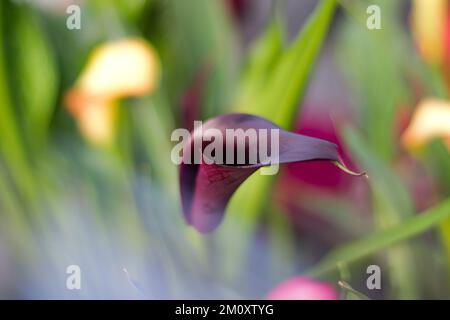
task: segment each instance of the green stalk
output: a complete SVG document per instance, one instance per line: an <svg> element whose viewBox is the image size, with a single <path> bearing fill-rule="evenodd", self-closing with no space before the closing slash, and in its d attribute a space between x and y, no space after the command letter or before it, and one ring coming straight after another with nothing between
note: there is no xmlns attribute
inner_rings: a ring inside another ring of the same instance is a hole
<svg viewBox="0 0 450 320"><path fill-rule="evenodd" d="M313 277L321 277L331 272L335 272L340 263L349 264L379 252L380 251L391 248L402 241L407 240L433 228L441 223L446 219L450 217L450 197L437 206L434 207L405 220L399 224L392 226L380 231L375 232L363 238L343 245L334 250L330 253L317 265L304 274Z"/></svg>
<svg viewBox="0 0 450 320"><path fill-rule="evenodd" d="M34 187L34 181L32 172L29 166L24 147L23 140L20 134L18 123L13 110L13 106L8 83L8 77L6 65L5 54L4 25L3 27L4 18L0 23L0 116L0 137L1 135L0 146L1 156L9 170L9 173L26 201L28 200L27 204L31 204L34 202L36 195ZM5 2L0 2L0 18L4 15L4 6Z"/></svg>

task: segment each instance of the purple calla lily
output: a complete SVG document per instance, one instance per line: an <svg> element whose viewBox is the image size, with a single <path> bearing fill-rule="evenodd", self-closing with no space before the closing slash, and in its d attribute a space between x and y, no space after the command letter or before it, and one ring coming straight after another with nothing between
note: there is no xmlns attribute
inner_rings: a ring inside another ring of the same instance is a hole
<svg viewBox="0 0 450 320"><path fill-rule="evenodd" d="M262 167L287 163L317 160L330 160L346 172L354 174L341 164L336 145L327 141L286 131L266 119L254 115L233 113L219 116L209 120L202 126L201 130L195 129L184 146L179 175L182 207L186 221L200 232L205 233L213 231L221 222L228 202L235 191L249 176ZM233 160L224 162L208 159L200 163L194 161L213 141L225 151L222 157ZM230 129L243 135L249 128L266 134L266 147L264 153L260 143L265 135L244 138L245 142L240 145L237 141L240 137L232 136L233 142L228 134ZM211 137L210 129L226 138L220 141ZM277 141L268 133L275 129L278 133ZM241 151L246 158L240 161L237 156ZM251 162L251 150L258 153ZM276 141L277 151L273 146Z"/></svg>

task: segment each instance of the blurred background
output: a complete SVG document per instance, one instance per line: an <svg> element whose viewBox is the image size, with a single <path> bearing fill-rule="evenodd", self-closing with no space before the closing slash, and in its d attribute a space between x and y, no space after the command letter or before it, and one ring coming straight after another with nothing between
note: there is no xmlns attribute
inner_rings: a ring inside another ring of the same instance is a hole
<svg viewBox="0 0 450 320"><path fill-rule="evenodd" d="M373 299L450 299L450 180L450 1L444 0L339 0L131 0L5 0L0 3L0 299L263 299L282 282L300 276L327 283L343 300L367 296ZM342 157L351 169L368 172L369 179L351 177L326 161L285 165L276 177L253 175L237 191L229 205L223 222L214 233L203 236L185 223L180 206L177 166L170 161L172 131L177 128L192 128L193 120L203 120L229 112L247 112L265 117L286 129L337 143ZM381 266L381 290L369 290L366 285L368 265ZM80 266L82 290L67 290L67 266ZM379 7L380 29L369 29L369 4ZM340 279L350 284L356 291L338 287Z"/></svg>

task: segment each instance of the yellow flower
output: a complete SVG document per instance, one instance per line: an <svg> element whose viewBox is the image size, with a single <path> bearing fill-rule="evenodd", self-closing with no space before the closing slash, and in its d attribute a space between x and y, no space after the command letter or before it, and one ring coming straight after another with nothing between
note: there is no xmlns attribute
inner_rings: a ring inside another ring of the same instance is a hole
<svg viewBox="0 0 450 320"><path fill-rule="evenodd" d="M95 50L78 82L77 87L82 91L91 96L107 99L110 98L114 99L129 96L137 96L144 95L154 90L157 84L159 77L159 67L156 54L154 50L148 43L143 40L135 39L119 41L102 45Z"/></svg>
<svg viewBox="0 0 450 320"><path fill-rule="evenodd" d="M73 90L66 95L66 103L70 111L77 121L78 128L82 134L87 140L96 145L109 145L112 141L114 137L115 127L114 129L117 110L117 103L112 100L98 99L92 99L80 92Z"/></svg>
<svg viewBox="0 0 450 320"><path fill-rule="evenodd" d="M74 88L67 93L65 102L69 110L75 118L82 135L90 142L100 145L108 145L113 141L115 130L115 118L118 98L142 96L149 94L155 90L159 82L160 72L159 60L155 51L149 43L142 39L134 38L103 44L94 50L85 68L78 79Z"/></svg>
<svg viewBox="0 0 450 320"><path fill-rule="evenodd" d="M402 135L402 142L408 149L415 149L421 147L429 141L435 138L442 138L450 151L450 102L436 99L426 99L419 103L419 104L415 111L408 127Z"/></svg>
<svg viewBox="0 0 450 320"><path fill-rule="evenodd" d="M450 8L448 0L414 0L412 10L411 18L412 30L420 52L424 59L430 63L441 66L444 62L445 56L446 23L449 18L449 10Z"/></svg>

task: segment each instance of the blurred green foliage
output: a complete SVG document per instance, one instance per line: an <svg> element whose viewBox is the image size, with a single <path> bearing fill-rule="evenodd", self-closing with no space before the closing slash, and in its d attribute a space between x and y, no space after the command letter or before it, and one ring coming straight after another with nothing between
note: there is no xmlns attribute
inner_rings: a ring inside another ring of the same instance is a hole
<svg viewBox="0 0 450 320"><path fill-rule="evenodd" d="M193 0L82 1L82 30L65 29L66 12L56 5L48 7L8 0L0 2L0 248L6 247L8 260L19 275L13 278L0 273L0 297L39 298L136 298L231 298L264 297L269 289L285 277L301 273L337 282L342 277L334 271L340 268L348 270L349 282L364 281L366 260L381 264L389 280L381 297L398 298L442 297L450 292L450 281L440 281L443 273L449 272L450 260L441 259L441 251L450 257L449 153L441 141L432 142L416 159L439 185L434 207L419 214L409 183L399 168L406 153L399 144L397 117L400 108L415 104L416 95L409 81L411 77L422 79L427 95L449 96L441 79L418 57L403 20L407 1L371 0L383 9L383 30L372 32L365 27L367 1L321 0L290 44L286 41L287 27L282 0L274 5L267 26L246 52L241 52L238 26L228 12L225 1ZM246 112L266 117L287 129L293 129L322 47L326 41L332 46L346 84L353 118L338 126L353 161L370 176L366 183L369 201L366 213L348 197L335 198L319 192L307 205L353 240L348 243L335 242L336 247L308 271L309 263L318 259L299 238L285 207L275 202L276 178L254 175L233 196L224 222L215 234L203 236L186 226L181 214L176 167L170 160L172 129L185 125L181 100L203 70L207 70L203 88L199 92L196 118L204 119L228 112ZM99 44L126 37L143 37L155 46L161 62L162 78L158 90L151 95L119 101L118 131L112 147L98 147L83 140L64 104L64 95L72 88L95 47ZM65 266L80 260L92 286L77 296L60 288ZM440 238L419 235L440 225ZM436 272L421 272L420 261L426 259ZM124 266L137 286L131 285L122 270Z"/></svg>

